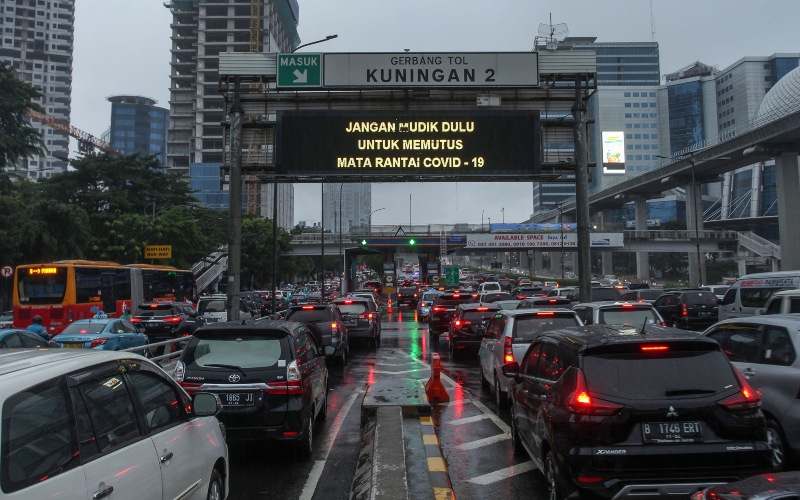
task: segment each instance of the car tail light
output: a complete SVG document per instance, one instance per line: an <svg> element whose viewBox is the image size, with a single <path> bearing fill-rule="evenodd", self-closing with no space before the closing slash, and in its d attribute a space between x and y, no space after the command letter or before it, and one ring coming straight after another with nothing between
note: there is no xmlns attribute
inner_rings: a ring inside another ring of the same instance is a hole
<svg viewBox="0 0 800 500"><path fill-rule="evenodd" d="M537 316L554 316L555 313L552 311L540 311L542 312L537 312Z"/></svg>
<svg viewBox="0 0 800 500"><path fill-rule="evenodd" d="M511 337L505 337L504 344L504 363L510 363L514 361L513 352L512 341Z"/></svg>
<svg viewBox="0 0 800 500"><path fill-rule="evenodd" d="M142 321L142 319L140 318L130 318L128 321L131 323L141 323Z"/></svg>
<svg viewBox="0 0 800 500"><path fill-rule="evenodd" d="M353 303L352 300L345 300L344 303L347 304L351 304Z"/></svg>
<svg viewBox="0 0 800 500"><path fill-rule="evenodd" d="M625 303L627 304L622 304L622 307L625 308L632 308L633 306L633 304L631 304Z"/></svg>
<svg viewBox="0 0 800 500"><path fill-rule="evenodd" d="M360 319L366 319L370 320L374 319L374 314L372 313L362 313L364 314L359 314L358 317Z"/></svg>
<svg viewBox="0 0 800 500"><path fill-rule="evenodd" d="M149 306L151 309L155 309L158 308L158 305L156 304L152 304Z"/></svg>
<svg viewBox="0 0 800 500"><path fill-rule="evenodd" d="M108 342L109 338L98 337L91 341L90 348L94 348L99 346L104 345Z"/></svg>
<svg viewBox="0 0 800 500"><path fill-rule="evenodd" d="M313 310L314 308L314 306L302 306L302 309L305 310Z"/></svg>
<svg viewBox="0 0 800 500"><path fill-rule="evenodd" d="M456 298L460 298L460 294L454 294L453 297Z"/></svg>
<svg viewBox="0 0 800 500"><path fill-rule="evenodd" d="M523 300L521 299L525 299L528 297L524 295L519 295L518 294L517 299Z"/></svg>
<svg viewBox="0 0 800 500"><path fill-rule="evenodd" d="M179 382L179 385L181 385L187 393L191 395L200 391L201 383L183 382Z"/></svg>
<svg viewBox="0 0 800 500"><path fill-rule="evenodd" d="M436 306L431 309L435 312L441 312L446 310L446 307Z"/></svg>
<svg viewBox="0 0 800 500"><path fill-rule="evenodd" d="M686 304L682 304L682 316L688 316L688 311L687 306Z"/></svg>
<svg viewBox="0 0 800 500"><path fill-rule="evenodd" d="M421 302L420 305L420 307L427 307L426 303L425 302Z"/></svg>
<svg viewBox="0 0 800 500"><path fill-rule="evenodd" d="M185 374L185 365L181 360L176 363L175 369L173 373L173 378L179 383L183 386L183 382Z"/></svg>
<svg viewBox="0 0 800 500"><path fill-rule="evenodd" d="M291 395L302 394L302 383L300 371L298 367L297 360L295 360L287 365L287 371L286 382L274 382L266 384L268 386L264 391L265 393L278 395L287 394Z"/></svg>
<svg viewBox="0 0 800 500"><path fill-rule="evenodd" d="M167 317L164 317L162 321L168 323L180 323L182 319L181 317L177 316L171 316Z"/></svg>
<svg viewBox="0 0 800 500"><path fill-rule="evenodd" d="M479 307L478 306L477 311L487 311L489 310L488 307Z"/></svg>
<svg viewBox="0 0 800 500"><path fill-rule="evenodd" d="M412 295L414 296L412 297L415 297L416 299L417 295L416 293Z"/></svg>
<svg viewBox="0 0 800 500"><path fill-rule="evenodd" d="M645 352L651 352L658 351L660 352L669 350L669 347L666 345L641 345L641 350Z"/></svg>
<svg viewBox="0 0 800 500"><path fill-rule="evenodd" d="M719 404L729 411L736 412L757 410L760 406L761 402L761 398L759 392L753 389L739 371L738 369L733 368L740 387L740 391L733 395L719 402Z"/></svg>
<svg viewBox="0 0 800 500"><path fill-rule="evenodd" d="M601 401L591 396L588 390L583 372L579 370L577 372L575 388L573 393L568 397L567 404L567 409L573 413L602 416L608 416L616 414L624 406L604 401Z"/></svg>
<svg viewBox="0 0 800 500"><path fill-rule="evenodd" d="M472 322L471 321L463 320L455 320L454 325L459 328L463 326L467 326L472 325Z"/></svg>

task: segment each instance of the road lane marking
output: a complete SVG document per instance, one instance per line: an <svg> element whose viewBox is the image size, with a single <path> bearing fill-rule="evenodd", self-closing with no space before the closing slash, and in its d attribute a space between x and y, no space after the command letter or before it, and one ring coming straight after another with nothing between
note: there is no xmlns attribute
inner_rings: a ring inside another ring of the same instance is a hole
<svg viewBox="0 0 800 500"><path fill-rule="evenodd" d="M472 423L486 419L491 418L490 416L486 415L475 415L477 416L468 417L456 420L449 421L444 423L451 425L458 425Z"/></svg>
<svg viewBox="0 0 800 500"><path fill-rule="evenodd" d="M528 461L523 463L519 464L467 480L469 482L480 485L487 485L516 476L536 469L532 461Z"/></svg>
<svg viewBox="0 0 800 500"><path fill-rule="evenodd" d="M434 445L438 446L439 444L437 436L434 434L424 434L423 437L423 444L426 445Z"/></svg>
<svg viewBox="0 0 800 500"><path fill-rule="evenodd" d="M495 413L487 407L481 402L476 400L472 403L477 407L489 418L504 432L510 436L510 427Z"/></svg>
<svg viewBox="0 0 800 500"><path fill-rule="evenodd" d="M390 371L376 370L371 373L378 374L384 374L393 375L406 374L416 372L418 372L425 369L426 368L417 368L413 369L400 371Z"/></svg>
<svg viewBox="0 0 800 500"><path fill-rule="evenodd" d="M359 396L363 395L365 391L355 391L348 399L342 407L327 432L327 434L321 448L322 460L316 460L309 474L308 478L301 494L298 500L311 500L318 484L326 464L329 453L347 415L351 409L355 401Z"/></svg>
<svg viewBox="0 0 800 500"><path fill-rule="evenodd" d="M447 472L447 468L444 459L440 457L428 457L427 460L428 466L428 470L432 472Z"/></svg>
<svg viewBox="0 0 800 500"><path fill-rule="evenodd" d="M458 383L444 373L440 373L440 378L449 385L451 389L455 388L458 384ZM431 369L431 365L422 360L415 358L409 354L401 351L401 355L402 354L423 365L428 369Z"/></svg>
<svg viewBox="0 0 800 500"><path fill-rule="evenodd" d="M503 441L510 440L509 434L504 433L498 435L474 441L457 445L456 448L463 451L473 450L478 448L499 442Z"/></svg>

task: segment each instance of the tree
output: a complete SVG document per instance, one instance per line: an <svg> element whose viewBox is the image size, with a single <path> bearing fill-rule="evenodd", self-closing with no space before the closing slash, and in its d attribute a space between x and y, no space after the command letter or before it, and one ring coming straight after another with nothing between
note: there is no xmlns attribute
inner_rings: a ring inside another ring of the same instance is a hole
<svg viewBox="0 0 800 500"><path fill-rule="evenodd" d="M8 66L6 62L0 62L0 116L0 170L17 163L21 158L44 153L44 145L41 133L31 126L26 116L26 109L31 108L38 111L42 111L41 107L31 101L41 96L40 92L31 85L16 78L14 70Z"/></svg>
<svg viewBox="0 0 800 500"><path fill-rule="evenodd" d="M248 216L242 220L241 253L241 288L246 289L253 289L264 288L271 282L272 270L272 225L273 221L256 216ZM291 249L291 235L282 228L278 228L278 243L277 248L279 255ZM282 269L279 267L277 272L281 273Z"/></svg>

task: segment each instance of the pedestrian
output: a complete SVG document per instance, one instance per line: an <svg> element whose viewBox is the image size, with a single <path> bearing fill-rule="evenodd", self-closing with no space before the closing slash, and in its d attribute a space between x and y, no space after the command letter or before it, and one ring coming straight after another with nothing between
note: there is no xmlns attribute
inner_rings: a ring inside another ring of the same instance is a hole
<svg viewBox="0 0 800 500"><path fill-rule="evenodd" d="M121 319L129 321L132 317L131 310L128 308L127 307L124 311L123 315L121 315Z"/></svg>
<svg viewBox="0 0 800 500"><path fill-rule="evenodd" d="M32 323L25 329L28 331L36 334L43 338L46 342L52 339L52 337L48 332L47 334L46 328L42 325L43 319L40 315L33 316Z"/></svg>

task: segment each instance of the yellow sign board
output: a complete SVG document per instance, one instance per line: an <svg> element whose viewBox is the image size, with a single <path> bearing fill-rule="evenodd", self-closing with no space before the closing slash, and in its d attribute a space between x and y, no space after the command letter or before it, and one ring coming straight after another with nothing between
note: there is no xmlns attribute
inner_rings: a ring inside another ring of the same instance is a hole
<svg viewBox="0 0 800 500"><path fill-rule="evenodd" d="M168 259L172 258L172 245L146 245L144 252L144 259Z"/></svg>

